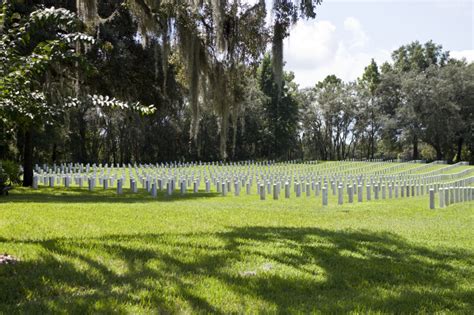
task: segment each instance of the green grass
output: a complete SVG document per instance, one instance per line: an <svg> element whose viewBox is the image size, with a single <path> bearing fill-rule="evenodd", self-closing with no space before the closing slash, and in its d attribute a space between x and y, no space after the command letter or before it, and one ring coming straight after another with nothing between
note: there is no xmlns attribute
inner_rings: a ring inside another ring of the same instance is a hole
<svg viewBox="0 0 474 315"><path fill-rule="evenodd" d="M450 165L440 164L435 164L431 165L429 167L423 168L411 174L415 175L419 175L432 172L438 171L445 168ZM453 169L458 169L456 168L455 168Z"/></svg>
<svg viewBox="0 0 474 315"><path fill-rule="evenodd" d="M455 167L451 169L443 171L442 174L453 174L462 172L466 170L471 169L472 171L473 167L470 165L462 165Z"/></svg>
<svg viewBox="0 0 474 315"><path fill-rule="evenodd" d="M330 194L330 206L321 208L321 197L297 198L260 201L256 194L224 197L214 193L193 195L151 198L147 193L116 195L113 189L88 192L84 189L41 188L40 190L14 189L9 197L0 198L0 250L20 258L19 264L0 266L0 313L8 314L17 313L37 314L50 313L233 313L306 313L310 312L333 313L414 313L450 312L470 314L474 313L474 203L457 204L444 209L428 210L427 196L384 201L374 201L337 206L335 197Z"/></svg>

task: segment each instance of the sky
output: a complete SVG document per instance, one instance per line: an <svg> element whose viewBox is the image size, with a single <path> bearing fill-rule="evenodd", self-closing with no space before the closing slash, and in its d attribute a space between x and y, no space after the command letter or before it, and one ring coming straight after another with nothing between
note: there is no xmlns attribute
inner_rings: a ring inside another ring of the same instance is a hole
<svg viewBox="0 0 474 315"><path fill-rule="evenodd" d="M451 52L451 57L460 58L464 57L469 61L474 61L474 0L336 0L323 0L322 5L317 7L317 17L313 20L301 20L291 29L289 38L284 41L284 50L285 70L295 72L295 81L302 87L312 86L332 73L345 81L356 80L373 57L380 66L383 62L391 60L391 52L401 46L416 40L424 43L430 40L442 45L443 49Z"/></svg>

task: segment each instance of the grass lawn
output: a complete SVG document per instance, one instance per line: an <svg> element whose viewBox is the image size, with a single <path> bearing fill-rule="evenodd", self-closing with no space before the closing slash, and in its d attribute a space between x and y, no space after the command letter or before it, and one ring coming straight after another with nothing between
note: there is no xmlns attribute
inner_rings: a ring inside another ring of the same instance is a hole
<svg viewBox="0 0 474 315"><path fill-rule="evenodd" d="M305 313L309 312L334 313L350 312L367 313L449 312L474 314L474 202L454 205L444 209L429 210L427 196L385 201L374 201L337 206L335 197L330 195L330 206L322 208L321 197L297 198L260 201L257 195L235 197L206 194L152 198L146 193L117 195L114 189L89 192L84 189L42 188L37 191L17 188L7 197L0 198L0 253L5 252L21 259L16 265L0 265L0 313L8 314L17 313L39 314L48 313L205 313L258 312Z"/></svg>

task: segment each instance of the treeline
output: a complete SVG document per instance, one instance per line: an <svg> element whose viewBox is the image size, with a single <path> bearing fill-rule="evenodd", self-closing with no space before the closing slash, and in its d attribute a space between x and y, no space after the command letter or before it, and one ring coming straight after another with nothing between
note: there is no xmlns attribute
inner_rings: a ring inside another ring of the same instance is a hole
<svg viewBox="0 0 474 315"><path fill-rule="evenodd" d="M195 68L203 77L198 86L191 84L188 66L177 46L172 45L165 56L163 39L151 37L145 46L140 38L140 24L127 7L117 7L118 0L100 3L101 15L114 17L97 26L96 31L88 33L95 41L84 44L83 59L70 59L57 65L48 64L48 71L42 72L39 86L48 88L52 91L78 88L85 95L103 95L122 100L124 105L133 103L154 104L155 110L146 112L128 109L117 110L102 100L63 102L64 106L52 115L39 115L30 122L16 112L13 116L6 108L16 102L6 102L5 92L0 114L0 158L24 162L30 142L33 162L62 162L66 161L115 163L168 161L173 160L320 159L326 160L356 158L469 160L474 163L474 64L449 58L449 54L432 42L422 44L414 42L393 51L392 61L379 66L373 60L355 82L344 82L332 74L312 88L298 89L292 73L283 72L280 80L272 54L255 54L251 61L232 65L232 71L219 68L205 74ZM26 19L34 6L16 5L14 10ZM56 86L52 83L67 81L72 77L70 87ZM3 67L3 73L17 69L19 63L11 63L11 68ZM47 106L52 98L47 97L34 106ZM244 35L252 34L252 29L242 29ZM61 2L49 1L49 5L61 6ZM197 87L207 93L191 93ZM33 49L20 54L31 57ZM63 5L74 12L74 5ZM34 47L45 40L39 37ZM32 104L31 96L25 102Z"/></svg>
<svg viewBox="0 0 474 315"><path fill-rule="evenodd" d="M431 42L422 45L416 41L393 51L391 63L385 63L380 67L373 61L366 67L364 72L356 82L344 82L333 76L329 76L322 82L317 83L315 88L307 89L300 92L303 99L301 103L302 141L304 156L325 159L368 158L392 158L458 161L467 159L474 163L474 64L448 58L450 53L442 51L442 47Z"/></svg>

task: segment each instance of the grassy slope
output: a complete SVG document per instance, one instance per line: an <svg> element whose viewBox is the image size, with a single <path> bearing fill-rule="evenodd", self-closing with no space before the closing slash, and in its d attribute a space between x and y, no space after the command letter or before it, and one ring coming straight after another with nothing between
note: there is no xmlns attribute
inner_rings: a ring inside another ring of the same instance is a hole
<svg viewBox="0 0 474 315"><path fill-rule="evenodd" d="M7 198L0 199L0 251L19 257L22 261L16 265L0 266L0 313L24 312L29 313L62 312L74 313L97 312L111 313L188 312L307 312L314 311L329 312L366 311L381 312L449 311L474 313L474 203L459 204L435 211L429 210L427 196L422 197L337 206L335 198L330 195L330 206L322 209L320 197L283 199L260 201L257 195L221 197L215 194L167 198L160 195L157 201L145 194L116 196L113 189L106 191L98 189L93 193L73 188L68 191L48 188L37 191L17 189Z"/></svg>

